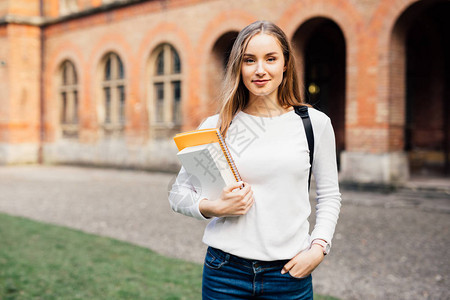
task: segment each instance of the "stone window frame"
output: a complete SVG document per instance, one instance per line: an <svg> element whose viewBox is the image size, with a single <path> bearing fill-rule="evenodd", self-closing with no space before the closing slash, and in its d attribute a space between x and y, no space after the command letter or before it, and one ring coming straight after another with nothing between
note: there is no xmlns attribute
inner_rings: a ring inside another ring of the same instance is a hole
<svg viewBox="0 0 450 300"><path fill-rule="evenodd" d="M123 133L126 123L126 83L125 68L122 60L118 54L111 51L104 55L101 61L101 75L100 94L102 114L100 114L100 123L105 135L114 135Z"/></svg>
<svg viewBox="0 0 450 300"><path fill-rule="evenodd" d="M180 57L174 46L168 43L164 43L155 48L151 57L150 70L150 84L149 95L150 101L149 105L151 114L150 118L152 127L161 129L164 128L173 128L180 127L182 123L182 114L181 110L182 96L182 84L183 80L182 65Z"/></svg>
<svg viewBox="0 0 450 300"><path fill-rule="evenodd" d="M79 125L79 91L78 78L75 66L73 62L69 60L66 60L61 63L59 80L60 78L60 84L58 89L59 107L59 119L62 135L65 138L74 138L78 137Z"/></svg>

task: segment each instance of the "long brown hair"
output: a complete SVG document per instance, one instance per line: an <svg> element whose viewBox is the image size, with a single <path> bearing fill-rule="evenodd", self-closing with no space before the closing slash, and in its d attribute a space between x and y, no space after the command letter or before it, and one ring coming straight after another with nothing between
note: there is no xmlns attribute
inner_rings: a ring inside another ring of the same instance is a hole
<svg viewBox="0 0 450 300"><path fill-rule="evenodd" d="M249 92L242 81L241 74L241 70L243 59L243 55L251 38L260 33L269 34L276 38L282 49L285 62L286 70L278 90L278 102L284 109L296 105L305 105L301 98L299 89L297 73L295 69L295 61L293 55L291 46L284 32L278 26L271 22L267 21L256 21L242 29L238 35L233 45L227 66L224 83L221 96L222 103L218 111L219 115L218 126L223 136L225 137L231 122L236 114L247 106L249 99Z"/></svg>

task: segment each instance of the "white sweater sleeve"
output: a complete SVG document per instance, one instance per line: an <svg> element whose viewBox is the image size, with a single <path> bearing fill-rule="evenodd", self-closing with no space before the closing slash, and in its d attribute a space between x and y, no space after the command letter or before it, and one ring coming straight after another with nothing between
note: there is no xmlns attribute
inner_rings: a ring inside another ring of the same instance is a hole
<svg viewBox="0 0 450 300"><path fill-rule="evenodd" d="M200 220L206 220L199 210L200 196L196 191L194 187L190 181L190 176L182 166L177 177L169 193L169 200L172 210L187 216L193 217Z"/></svg>
<svg viewBox="0 0 450 300"><path fill-rule="evenodd" d="M190 217L193 217L199 220L204 220L208 219L204 217L199 210L200 196L191 182L190 175L182 166L170 191L168 197L171 207L174 211ZM217 115L210 117L201 124L197 129L214 128L216 125L217 119Z"/></svg>
<svg viewBox="0 0 450 300"><path fill-rule="evenodd" d="M311 242L315 239L322 239L331 244L331 241L334 233L340 210L341 204L341 195L339 191L337 166L336 159L336 149L334 132L329 118L326 122L321 133L315 134L316 140L314 154L314 159L312 169L316 184L317 201L316 208L316 222L311 235Z"/></svg>

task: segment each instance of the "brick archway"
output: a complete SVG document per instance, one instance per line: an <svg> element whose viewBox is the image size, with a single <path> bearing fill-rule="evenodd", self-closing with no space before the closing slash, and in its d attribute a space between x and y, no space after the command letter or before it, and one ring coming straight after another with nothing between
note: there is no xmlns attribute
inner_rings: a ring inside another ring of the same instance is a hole
<svg viewBox="0 0 450 300"><path fill-rule="evenodd" d="M308 20L301 25L293 36L292 41L297 55L299 77L303 83L302 96L305 101L328 115L331 119L335 131L338 159L338 164L340 167L340 153L345 150L345 118L346 96L346 42L341 28L334 22L327 18L321 17L317 17Z"/></svg>
<svg viewBox="0 0 450 300"><path fill-rule="evenodd" d="M303 83L303 72L304 66L302 50L303 45L298 44L307 38L297 31L308 21L317 18L323 18L332 21L338 26L342 33L345 43L345 117L344 126L346 131L359 125L359 113L360 105L357 92L358 88L358 67L359 62L358 57L360 51L360 34L358 28L363 27L363 20L358 10L348 1L344 2L334 0L330 1L322 0L318 0L313 2L306 0L296 2L286 9L284 14L279 18L279 26L284 29L288 37L292 41L297 60L297 70L299 73L299 80ZM345 139L345 148L356 148L346 136Z"/></svg>
<svg viewBox="0 0 450 300"><path fill-rule="evenodd" d="M389 83L388 88L390 139L390 148L395 150L404 151L408 155L409 168L411 175L441 175L450 172L449 153L450 143L449 106L446 100L450 92L448 85L450 73L450 44L448 40L450 23L444 15L450 13L450 5L442 0L433 2L419 2L408 6L398 18L394 24L390 38L389 59Z"/></svg>
<svg viewBox="0 0 450 300"><path fill-rule="evenodd" d="M359 12L350 2L317 0L313 2L306 0L296 2L286 9L284 14L279 18L279 23L291 40L297 60L297 67L300 82L304 82L304 76L303 72L305 68L304 55L305 42L309 39L308 31L317 29L323 20L333 23L340 32L342 49L343 55L343 65L340 69L343 73L344 80L341 84L341 92L339 93L341 100L336 111L336 115L331 118L340 125L335 124L336 136L339 141L338 149L339 153L343 153L349 148L350 151L355 151L359 145L351 138L354 134L355 128L359 126L361 121L359 117L361 106L361 100L357 92L359 87L358 76L359 54L361 45L360 40L360 34L358 29L364 26L363 19ZM349 130L351 135L346 134ZM339 163L341 158L339 154Z"/></svg>

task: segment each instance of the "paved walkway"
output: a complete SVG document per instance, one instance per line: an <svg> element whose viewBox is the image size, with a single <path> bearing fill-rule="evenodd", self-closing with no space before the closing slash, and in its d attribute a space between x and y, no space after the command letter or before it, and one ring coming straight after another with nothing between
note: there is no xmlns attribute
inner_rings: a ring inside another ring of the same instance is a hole
<svg viewBox="0 0 450 300"><path fill-rule="evenodd" d="M343 191L343 204L332 251L314 273L314 284L316 292L346 299L450 299L450 242L450 197L431 199L405 199L405 195L368 193ZM113 237L147 247L166 255L202 263L205 247L201 242L202 233L205 223L172 213L168 204L167 191L175 175L170 174L108 169L84 168L65 166L17 166L13 167L0 167L0 211L33 219L75 228L88 232Z"/></svg>

